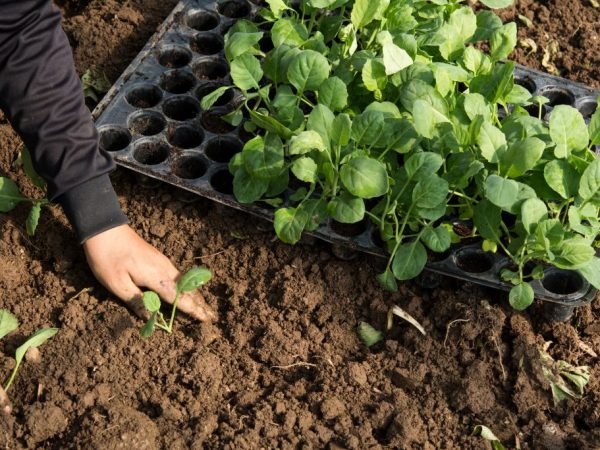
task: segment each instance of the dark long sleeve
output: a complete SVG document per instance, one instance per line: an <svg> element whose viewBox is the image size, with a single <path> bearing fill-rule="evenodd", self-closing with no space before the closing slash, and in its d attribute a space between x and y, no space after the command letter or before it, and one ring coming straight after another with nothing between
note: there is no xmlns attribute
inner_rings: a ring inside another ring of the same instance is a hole
<svg viewBox="0 0 600 450"><path fill-rule="evenodd" d="M80 81L75 70L70 46L67 38L61 27L61 16L50 0L0 0L0 106L31 153L34 167L47 182L49 198L61 204L81 242L94 235L128 221L122 212L108 175L114 168L114 163L108 154L98 148L98 137L90 113L85 104Z"/></svg>

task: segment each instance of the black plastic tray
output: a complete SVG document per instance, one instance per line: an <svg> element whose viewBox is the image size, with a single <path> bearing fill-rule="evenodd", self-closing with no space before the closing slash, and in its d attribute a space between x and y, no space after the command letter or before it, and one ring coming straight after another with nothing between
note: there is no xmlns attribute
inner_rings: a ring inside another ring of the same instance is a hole
<svg viewBox="0 0 600 450"><path fill-rule="evenodd" d="M237 18L252 18L259 7L244 0L230 0L223 2L200 0L185 0L180 2L96 108L93 113L100 136L100 146L112 154L117 164L138 172L143 179L162 181L268 220L273 220L273 210L267 207L239 204L232 194L232 176L226 166L231 157L242 149L245 135L241 126L218 130L210 120L211 114L228 105L216 106L217 110L201 111L200 98L220 84L231 83L223 50L223 35ZM438 260L427 264L428 271L454 277L478 284L508 291L511 286L500 279L499 271L510 263L504 256L481 252L477 245L454 247ZM544 280L532 282L536 297L546 302L546 314L553 319L566 320L572 315L574 307L589 303L597 293L578 272L565 271L548 267ZM551 102L543 107L546 116L556 104L569 104L580 110L587 120L596 109L598 92L583 85L519 66L516 70L516 81L534 94L547 96ZM344 248L386 257L386 252L378 242L376 227L366 221L358 224L343 225L330 220L309 234ZM230 89L231 97L224 99L235 103L236 95Z"/></svg>

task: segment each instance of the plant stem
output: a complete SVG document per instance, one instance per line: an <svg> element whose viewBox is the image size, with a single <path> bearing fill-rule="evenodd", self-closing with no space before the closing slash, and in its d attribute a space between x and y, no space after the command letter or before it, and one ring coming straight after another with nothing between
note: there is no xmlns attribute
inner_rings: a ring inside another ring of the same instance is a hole
<svg viewBox="0 0 600 450"><path fill-rule="evenodd" d="M171 333L173 328L173 324L177 307L177 303L178 303L180 297L180 293L177 289L175 300L174 299L171 315L168 326L168 332Z"/></svg>
<svg viewBox="0 0 600 450"><path fill-rule="evenodd" d="M14 368L9 379L6 384L4 388L5 391L9 391L8 390L14 380L15 377L19 366L21 364L17 363Z"/></svg>

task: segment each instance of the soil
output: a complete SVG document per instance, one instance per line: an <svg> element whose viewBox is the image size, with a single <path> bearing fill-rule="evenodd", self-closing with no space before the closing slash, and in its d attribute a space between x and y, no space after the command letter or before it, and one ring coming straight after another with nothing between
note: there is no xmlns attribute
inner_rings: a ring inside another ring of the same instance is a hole
<svg viewBox="0 0 600 450"><path fill-rule="evenodd" d="M362 255L348 262L336 259L325 244L306 241L292 248L277 241L269 227L246 215L205 200L186 204L179 192L163 185L151 191L140 186L133 175L118 171L114 177L117 193L134 229L184 269L201 262L211 267L215 279L203 290L208 302L220 313L215 325L198 324L180 315L173 334L161 333L142 341L137 331L142 324L96 282L61 210L55 206L44 209L36 237L28 238L23 232L27 209L24 205L0 217L0 305L20 317L21 329L0 342L0 373L7 375L13 363L10 354L31 333L42 326L58 326L62 330L42 348L40 362L26 361L9 392L15 409L12 416L0 418L0 445L7 448L190 449L318 448L475 449L492 447L470 433L477 424L488 425L509 449L600 449L600 340L600 303L580 308L568 323L547 323L538 304L521 314L507 307L506 295L445 278L437 289L427 290L414 283L402 283L397 294L386 293L374 282L382 262ZM175 0L61 1L79 73L94 65L114 81L174 5ZM598 78L595 61L575 45L568 28L571 21L585 29L598 13L584 1L567 2L569 15L557 0L521 5L551 37L568 43L562 61L578 61L562 74L587 82ZM591 378L584 397L554 406L547 381L542 375L539 351L545 341L552 341L549 351L553 358L590 367ZM359 342L354 329L361 320L384 330L387 311L395 303L424 325L426 336L398 319L380 344L368 349ZM21 142L4 119L0 124L0 174L15 179L27 194L37 193L20 170L12 170ZM577 13L586 10L587 23Z"/></svg>

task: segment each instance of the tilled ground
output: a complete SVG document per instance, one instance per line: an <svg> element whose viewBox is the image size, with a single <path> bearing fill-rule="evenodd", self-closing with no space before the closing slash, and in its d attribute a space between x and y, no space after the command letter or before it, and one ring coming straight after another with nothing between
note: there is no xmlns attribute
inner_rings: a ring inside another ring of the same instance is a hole
<svg viewBox="0 0 600 450"><path fill-rule="evenodd" d="M199 325L181 316L172 335L159 334L143 342L136 331L142 324L95 282L59 207L45 209L37 236L29 240L22 232L27 209L0 216L0 306L12 310L23 322L20 331L1 342L0 373L8 374L12 363L8 357L29 333L42 326L58 326L62 329L42 350L42 362L25 364L10 392L15 406L14 416L0 419L0 444L8 448L170 448L319 448L480 449L488 444L469 435L476 424L489 425L507 446L525 449L600 449L600 362L590 351L600 352L600 305L581 308L569 323L545 323L538 304L522 315L510 311L503 295L447 279L436 290L423 290L413 283L404 283L397 295L382 291L373 280L380 261L364 257L348 262L335 259L326 245L306 241L294 247L281 244L255 219L204 200L189 205L179 200L176 191L166 186L150 191L139 187L131 174L115 177L116 189L134 228L184 269L201 262L213 269L214 279L205 290L207 300L220 312L216 325ZM62 1L66 27L80 73L93 66L105 71L113 82L174 5L174 0L96 1ZM555 406L541 372L538 349L548 340L553 358L591 367L591 380L583 399ZM397 321L385 341L369 351L356 339L355 326L363 319L383 330L387 309L394 303L409 311L429 333L425 338L407 324ZM11 172L20 142L7 123L0 123L0 173L16 180L29 193L34 192L20 172ZM563 75L591 82L597 61L575 45L564 48L583 69L571 70L560 64ZM547 32L569 26L565 17L538 12L559 10L561 1L520 5L516 11L553 21ZM598 14L587 2L573 1L571 10ZM538 54L525 61L535 67ZM566 34L556 31L556 40Z"/></svg>

